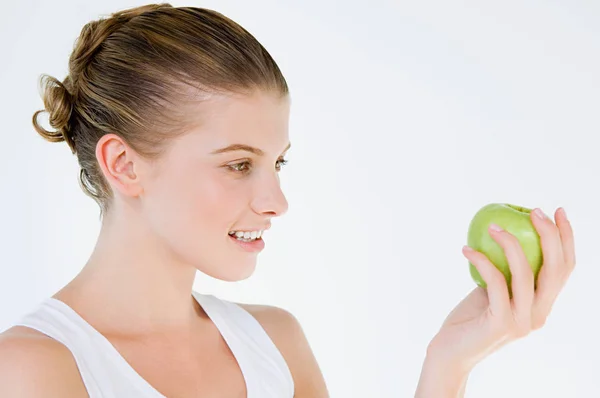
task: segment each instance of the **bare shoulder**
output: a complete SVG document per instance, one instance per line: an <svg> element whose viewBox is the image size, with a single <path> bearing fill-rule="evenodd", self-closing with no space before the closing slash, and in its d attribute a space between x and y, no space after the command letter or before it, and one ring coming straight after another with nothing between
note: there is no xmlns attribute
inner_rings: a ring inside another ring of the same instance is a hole
<svg viewBox="0 0 600 398"><path fill-rule="evenodd" d="M81 378L75 361L69 350L61 343L35 330L22 326L15 326L0 334L0 396L23 397L42 397L46 398L63 397L73 398L88 397L87 392Z"/></svg>
<svg viewBox="0 0 600 398"><path fill-rule="evenodd" d="M288 364L294 380L295 388L294 398L328 398L329 396L324 378L301 325L297 318L290 312L282 308L274 306L251 304L237 304L243 308L251 314L261 325L282 354Z"/></svg>

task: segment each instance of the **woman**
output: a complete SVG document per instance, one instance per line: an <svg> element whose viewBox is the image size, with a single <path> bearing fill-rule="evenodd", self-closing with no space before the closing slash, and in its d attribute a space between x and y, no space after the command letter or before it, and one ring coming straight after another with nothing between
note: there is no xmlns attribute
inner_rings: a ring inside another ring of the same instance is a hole
<svg viewBox="0 0 600 398"><path fill-rule="evenodd" d="M271 219L284 214L289 206L280 188L278 172L286 162L285 155L290 146L288 128L290 100L286 81L269 53L247 31L219 13L205 9L158 4L126 10L84 26L70 59L69 73L64 82L45 76L44 104L54 131L47 131L37 123L38 110L32 120L37 131L50 142L66 141L80 163L82 189L99 204L103 224L95 249L81 272L68 284L0 336L0 397L187 397L312 398L328 396L326 384L300 325L291 313L275 307L234 303L191 290L197 270L224 281L241 281L254 272L257 254L263 249L262 233L270 228ZM513 273L511 299L504 276L480 253L464 248L464 253L486 280L488 289L477 288L454 309L428 347L416 397L462 397L470 370L492 351L541 327L575 263L573 232L562 208L556 211L555 222L537 211L531 215L542 241L545 262L534 291L534 277L514 236L490 227L490 233L504 249Z"/></svg>

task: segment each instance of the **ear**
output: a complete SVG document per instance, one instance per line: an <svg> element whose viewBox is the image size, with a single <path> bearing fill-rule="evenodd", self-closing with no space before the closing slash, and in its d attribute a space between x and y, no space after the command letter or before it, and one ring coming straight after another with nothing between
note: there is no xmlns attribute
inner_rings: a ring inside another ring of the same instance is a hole
<svg viewBox="0 0 600 398"><path fill-rule="evenodd" d="M138 197L143 191L142 185L139 177L136 173L136 167L139 157L132 148L128 146L122 138L114 134L106 134L97 142L95 154L100 167L107 181L112 188L117 190L122 194L129 197Z"/></svg>

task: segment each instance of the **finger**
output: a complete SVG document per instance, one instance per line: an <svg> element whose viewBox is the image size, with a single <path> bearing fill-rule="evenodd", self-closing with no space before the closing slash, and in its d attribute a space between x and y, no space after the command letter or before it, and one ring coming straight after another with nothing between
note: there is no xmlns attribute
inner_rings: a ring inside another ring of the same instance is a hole
<svg viewBox="0 0 600 398"><path fill-rule="evenodd" d="M564 256L559 228L545 215L542 216L537 213L541 209L536 209L532 212L531 219L540 237L543 257L543 264L538 277L538 287L536 293L536 318L542 317L550 311L552 304L557 296L563 284L564 262Z"/></svg>
<svg viewBox="0 0 600 398"><path fill-rule="evenodd" d="M492 224L489 229L491 236L502 248L506 257L511 273L511 287L513 295L514 311L516 320L520 326L528 330L531 325L531 319L532 307L534 300L534 277L533 272L524 253L521 245L517 238L507 231L505 231L496 225Z"/></svg>
<svg viewBox="0 0 600 398"><path fill-rule="evenodd" d="M490 310L493 316L504 317L510 310L510 300L506 280L501 271L496 268L484 254L473 249L468 246L463 246L463 253L465 256L477 270L487 285L487 292Z"/></svg>
<svg viewBox="0 0 600 398"><path fill-rule="evenodd" d="M548 255L544 252L544 262L538 278L538 288L536 294L536 303L534 309L534 316L533 325L534 329L542 328L552 308L555 301L566 282L575 265L575 260L574 241L572 228L566 216L559 208L555 214L556 226L552 226L554 230L553 243L558 248L553 252L547 248ZM551 258L546 256L556 256Z"/></svg>
<svg viewBox="0 0 600 398"><path fill-rule="evenodd" d="M573 271L576 263L576 257L573 228L567 217L565 210L561 207L556 211L555 216L556 223L558 228L562 243L563 254L566 268L569 274Z"/></svg>
<svg viewBox="0 0 600 398"><path fill-rule="evenodd" d="M545 215L541 209L536 208L530 216L533 224L540 238L542 248L543 260L543 267L548 268L550 273L554 276L560 273L564 260L563 249L559 230L556 225L549 217Z"/></svg>

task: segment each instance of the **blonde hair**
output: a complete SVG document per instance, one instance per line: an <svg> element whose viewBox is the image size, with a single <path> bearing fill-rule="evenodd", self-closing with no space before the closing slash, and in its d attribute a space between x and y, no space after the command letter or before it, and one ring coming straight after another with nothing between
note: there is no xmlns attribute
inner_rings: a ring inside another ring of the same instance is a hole
<svg viewBox="0 0 600 398"><path fill-rule="evenodd" d="M79 178L83 191L98 203L102 213L108 210L112 193L99 167L95 154L95 147L102 136L109 133L116 134L141 155L153 159L162 153L169 138L185 132L194 118L185 106L201 99L206 94L222 92L248 93L259 89L283 96L288 95L288 86L278 66L264 47L247 31L235 22L216 11L193 7L174 7L167 3L151 4L120 11L85 25L75 43L69 62L69 75L62 81L43 73L39 80L45 109L36 111L33 116L34 129L45 139L51 142L66 142L77 158L81 169ZM49 123L57 131L46 131L37 121L38 114L45 111L49 113Z"/></svg>

